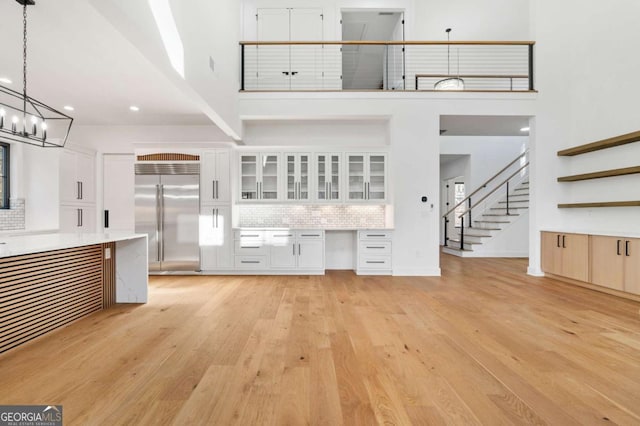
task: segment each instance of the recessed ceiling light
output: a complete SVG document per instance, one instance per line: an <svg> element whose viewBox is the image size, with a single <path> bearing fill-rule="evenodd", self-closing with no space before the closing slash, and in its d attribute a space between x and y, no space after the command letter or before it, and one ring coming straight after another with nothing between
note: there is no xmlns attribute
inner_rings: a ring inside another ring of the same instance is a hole
<svg viewBox="0 0 640 426"><path fill-rule="evenodd" d="M68 111L74 111L74 107L67 105L68 106L64 106L63 108Z"/></svg>
<svg viewBox="0 0 640 426"><path fill-rule="evenodd" d="M129 107L130 110L136 112L137 112L141 109L138 107L133 105Z"/></svg>
<svg viewBox="0 0 640 426"><path fill-rule="evenodd" d="M522 132L528 132L530 129L530 127L524 127L519 130Z"/></svg>
<svg viewBox="0 0 640 426"><path fill-rule="evenodd" d="M7 84L12 84L12 80L8 78L4 77L0 77L0 83Z"/></svg>

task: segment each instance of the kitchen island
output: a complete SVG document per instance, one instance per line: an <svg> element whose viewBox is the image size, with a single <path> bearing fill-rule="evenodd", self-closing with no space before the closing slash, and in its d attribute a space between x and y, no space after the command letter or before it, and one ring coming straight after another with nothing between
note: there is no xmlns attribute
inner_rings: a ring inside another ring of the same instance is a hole
<svg viewBox="0 0 640 426"><path fill-rule="evenodd" d="M148 269L147 236L129 233L82 234L49 233L43 234L0 236L0 353L8 350L96 311L108 308L116 303L147 303Z"/></svg>

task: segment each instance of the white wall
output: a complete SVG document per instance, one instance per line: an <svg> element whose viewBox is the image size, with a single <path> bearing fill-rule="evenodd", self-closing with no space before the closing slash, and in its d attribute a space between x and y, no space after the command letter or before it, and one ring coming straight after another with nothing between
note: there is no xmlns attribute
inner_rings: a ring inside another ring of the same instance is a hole
<svg viewBox="0 0 640 426"><path fill-rule="evenodd" d="M560 2L549 0L532 0L532 19L535 24L532 38L536 40L536 82L539 93L536 118L533 123L531 142L534 165L532 169L531 253L529 273L540 274L540 244L539 231L550 228L588 232L639 232L638 208L558 209L557 203L635 200L640 199L640 187L637 175L573 183L556 183L557 176L636 165L640 154L640 147L638 143L576 157L559 158L556 154L557 150L639 130L638 100L640 96L640 81L637 76L640 65L640 56L632 52L640 52L640 31L636 20L640 13L640 2L633 0L613 0L605 2L589 2L586 8L584 1L570 0Z"/></svg>
<svg viewBox="0 0 640 426"><path fill-rule="evenodd" d="M440 154L447 154L470 155L469 171L464 173L467 192L473 191L527 149L528 143L528 137L516 137L464 136L440 136Z"/></svg>
<svg viewBox="0 0 640 426"><path fill-rule="evenodd" d="M48 230L57 229L59 225L59 179L60 149L48 149L26 145L22 149L22 164L12 164L12 167L19 167L23 169L19 172L23 182L19 184L22 188L22 194L19 198L25 198L25 230L30 231Z"/></svg>
<svg viewBox="0 0 640 426"><path fill-rule="evenodd" d="M245 122L243 142L247 145L263 145L308 146L313 145L330 147L335 146L362 146L366 147L385 146L389 144L389 124L388 120L288 120Z"/></svg>
<svg viewBox="0 0 640 426"><path fill-rule="evenodd" d="M439 275L440 185L440 142L439 127L440 115L456 114L481 115L533 115L535 111L535 95L525 94L511 94L507 95L487 94L481 95L406 93L361 93L317 94L301 93L279 94L242 94L240 105L241 113L246 116L262 116L269 114L275 118L288 118L318 116L353 116L355 111L364 116L390 116L390 178L395 230L393 244L394 248L393 269L395 275ZM420 199L424 195L429 198L429 203L422 203Z"/></svg>

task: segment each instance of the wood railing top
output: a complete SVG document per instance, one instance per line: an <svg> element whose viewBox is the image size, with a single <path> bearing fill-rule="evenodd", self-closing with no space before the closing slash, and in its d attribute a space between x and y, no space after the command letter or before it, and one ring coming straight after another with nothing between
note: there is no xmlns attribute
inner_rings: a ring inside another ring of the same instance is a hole
<svg viewBox="0 0 640 426"><path fill-rule="evenodd" d="M619 136L602 140L587 144L559 151L558 150L557 156L573 156L606 149L640 141L640 131L634 132Z"/></svg>
<svg viewBox="0 0 640 426"><path fill-rule="evenodd" d="M570 182L587 180L591 179L595 179L636 174L640 174L640 166L633 166L635 167L622 168L602 171L561 177L557 178L557 182Z"/></svg>
<svg viewBox="0 0 640 426"><path fill-rule="evenodd" d="M470 78L479 78L483 79L498 78L529 79L529 75L511 75L505 74L501 75L493 74L488 74L484 75L478 74L422 74L415 74L416 79L421 78L443 78L447 77Z"/></svg>
<svg viewBox="0 0 640 426"><path fill-rule="evenodd" d="M640 201L619 201L615 202L596 202L582 203L562 204L558 204L558 208L592 208L615 207L640 207Z"/></svg>
<svg viewBox="0 0 640 426"><path fill-rule="evenodd" d="M375 41L367 40L357 41L340 40L336 41L240 41L239 45L263 45L267 46L272 45L474 45L497 46L503 45L510 46L516 45L525 46L530 46L535 45L535 41Z"/></svg>

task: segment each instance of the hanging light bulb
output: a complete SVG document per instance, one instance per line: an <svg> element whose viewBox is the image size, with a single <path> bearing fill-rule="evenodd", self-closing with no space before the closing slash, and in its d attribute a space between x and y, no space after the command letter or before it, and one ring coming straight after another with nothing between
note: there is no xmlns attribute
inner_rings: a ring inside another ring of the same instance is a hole
<svg viewBox="0 0 640 426"><path fill-rule="evenodd" d="M35 136L37 133L37 121L38 123L37 117L33 116L31 118L32 130L31 134Z"/></svg>
<svg viewBox="0 0 640 426"><path fill-rule="evenodd" d="M41 124L42 132L42 140L45 141L46 141L47 137L47 125L43 120L42 126Z"/></svg>
<svg viewBox="0 0 640 426"><path fill-rule="evenodd" d="M17 126L19 120L18 116L14 115L12 118L12 122L11 129L12 133L16 134Z"/></svg>
<svg viewBox="0 0 640 426"><path fill-rule="evenodd" d="M6 111L2 108L0 108L0 131L4 126L4 121L6 113Z"/></svg>

